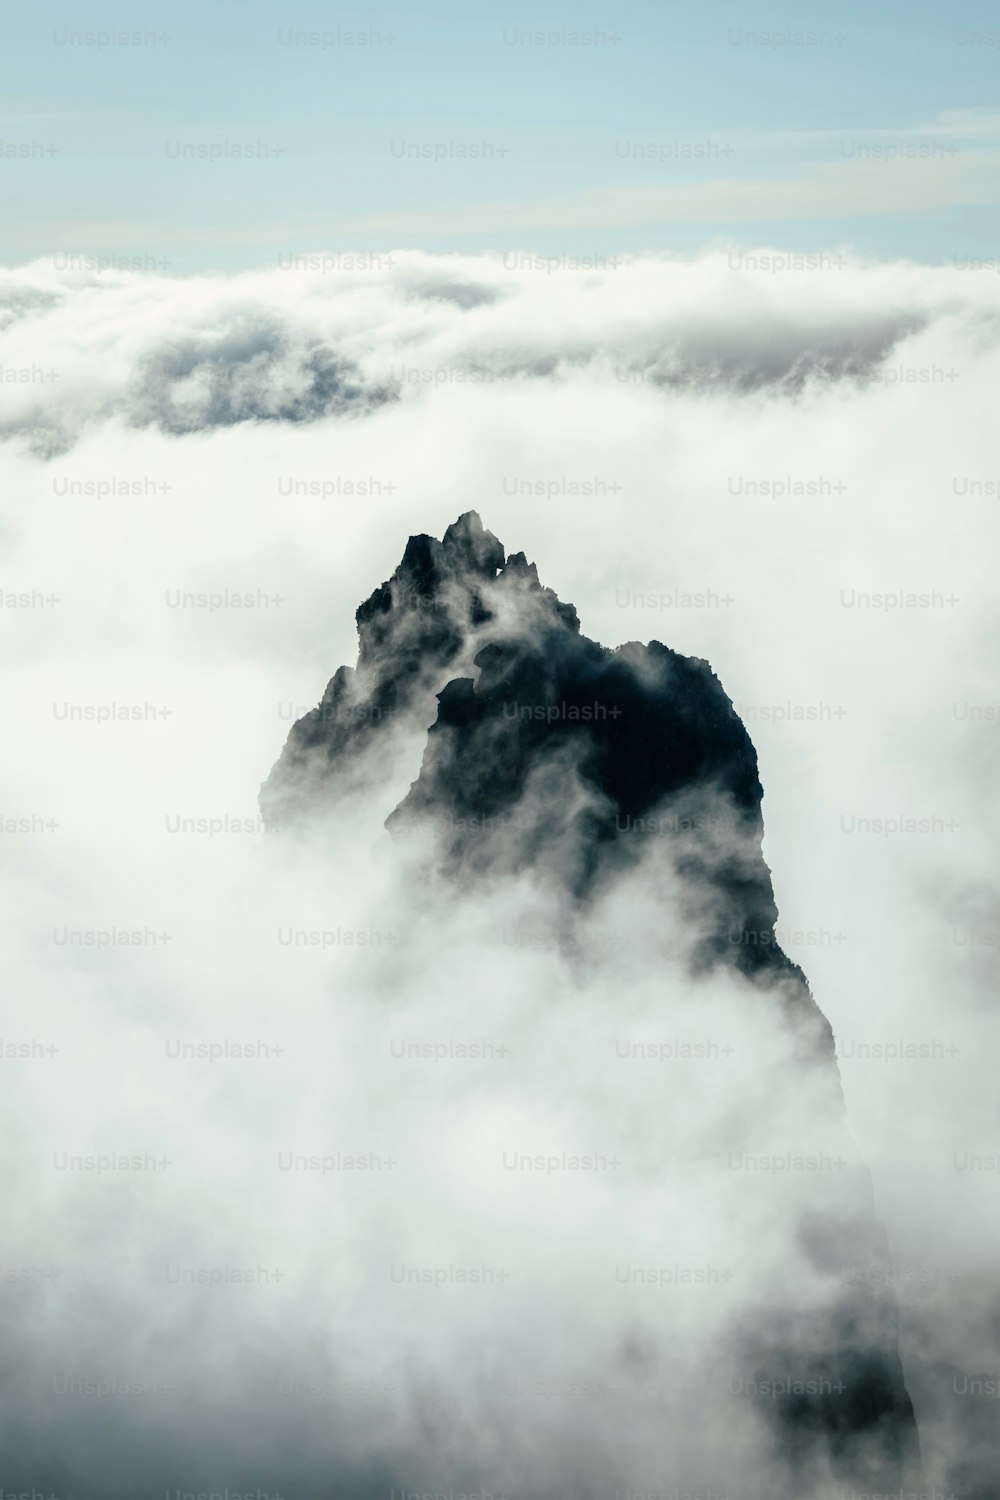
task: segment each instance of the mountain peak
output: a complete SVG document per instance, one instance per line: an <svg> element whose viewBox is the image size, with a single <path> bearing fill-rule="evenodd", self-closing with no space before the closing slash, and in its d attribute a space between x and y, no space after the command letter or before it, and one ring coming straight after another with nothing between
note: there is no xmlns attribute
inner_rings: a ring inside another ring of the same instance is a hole
<svg viewBox="0 0 1000 1500"><path fill-rule="evenodd" d="M315 712L298 721L260 796L268 826L303 823L323 835L322 812L357 793L372 800L411 777L410 789L385 820L390 831L413 826L429 838L414 849L427 895L436 891L445 910L473 891L484 909L511 876L543 901L555 896L563 955L572 961L604 896L654 896L640 940L664 986L664 1015L668 1017L679 965L696 990L710 973L733 985L740 1016L777 1026L790 1043L790 1073L775 1072L777 1101L784 1107L783 1083L803 1088L803 1129L814 1111L841 1119L843 1103L831 1029L800 970L778 944L771 877L762 852L761 788L751 739L710 665L654 641L609 649L581 634L576 610L543 585L522 551L508 556L475 512L466 512L438 539L411 536L399 567L358 610L358 670L339 669ZM865 1195L847 1198L838 1183L829 1198L808 1194L793 1256L802 1258L803 1282L823 1277L823 1297L811 1308L764 1299L753 1328L733 1327L734 1348L757 1380L812 1379L815 1359L834 1390L850 1392L851 1406L809 1396L764 1406L779 1443L788 1444L796 1464L833 1461L834 1471L876 1489L891 1489L916 1452L913 1411L903 1383L888 1292L853 1278L858 1267L885 1265L885 1245ZM734 1117L741 1142L753 1119ZM607 995L617 1001L617 969Z"/></svg>
<svg viewBox="0 0 1000 1500"><path fill-rule="evenodd" d="M675 826L678 853L700 825L710 833L685 855L720 896L727 924L772 933L776 914L768 870L762 858L761 790L753 744L710 666L655 642L609 649L582 635L576 610L539 581L537 567L520 551L509 554L473 510L449 525L442 539L411 535L398 568L358 609L358 670L335 673L318 708L297 722L260 798L269 825L308 820L363 782L373 752L398 753L412 766L410 790L386 821L389 828L428 819L439 833L439 867L453 873L547 871L577 900L586 899L615 870L644 856L651 835ZM721 928L705 935L697 962L727 961L749 970L794 968L774 944L729 942ZM537 795L554 767L562 797L576 797L579 811L566 821L560 801ZM506 825L527 797L539 803L515 837ZM482 818L502 820L503 838L482 837Z"/></svg>

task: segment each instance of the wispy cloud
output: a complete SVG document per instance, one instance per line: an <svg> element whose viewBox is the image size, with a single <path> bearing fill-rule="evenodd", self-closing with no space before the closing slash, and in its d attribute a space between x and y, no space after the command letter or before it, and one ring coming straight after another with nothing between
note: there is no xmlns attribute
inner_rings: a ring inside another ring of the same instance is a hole
<svg viewBox="0 0 1000 1500"><path fill-rule="evenodd" d="M511 233L566 229L626 229L669 224L716 226L801 221L847 220L886 214L915 214L949 209L1000 204L1000 147L952 156L817 160L802 164L792 174L746 177L730 176L712 181L656 183L598 187L549 199L478 203L451 211L429 210L381 213L328 223L327 230L347 233L401 236L436 233Z"/></svg>

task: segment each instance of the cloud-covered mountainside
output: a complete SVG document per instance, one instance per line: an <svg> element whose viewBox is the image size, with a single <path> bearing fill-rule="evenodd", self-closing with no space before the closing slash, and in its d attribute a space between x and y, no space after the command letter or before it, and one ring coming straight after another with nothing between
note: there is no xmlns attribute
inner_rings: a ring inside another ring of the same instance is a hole
<svg viewBox="0 0 1000 1500"><path fill-rule="evenodd" d="M801 972L776 943L774 894L762 851L761 789L751 740L707 662L682 656L656 641L609 650L582 636L576 610L543 586L522 552L509 555L472 511L435 538L413 535L394 574L358 609L359 667L338 670L316 708L297 722L260 798L267 820L283 829L309 829L353 789L370 758L403 753L415 730L430 724L421 770L387 826L428 833L432 870L467 894L478 886L487 905L498 880L538 879L559 915L552 938L565 959L588 955L591 917L640 876L654 895L642 944L653 985L662 977L662 1023L676 1021L668 960L686 972L686 1003L697 1003L699 979L726 967L764 1030L786 1028L790 1052L763 1067L766 1091L782 1099L780 1131L792 1172L812 1172L821 1184L849 1166L820 1154L803 1167L802 1140L837 1139L843 1112L832 1037ZM833 1485L895 1493L919 1479L917 1430L902 1375L884 1232L873 1218L864 1170L855 1163L850 1186L778 1192L782 1229L762 1228L766 1243L740 1249L781 1274L767 1292L748 1290L692 1354L695 1383L720 1361L739 1372L727 1391L701 1389L702 1419L725 1428L733 1390L746 1385L755 1414L774 1428L771 1447L754 1426L728 1440L712 1472L668 1406L662 1411L662 1444L680 1458L681 1488L735 1483L738 1474L766 1459L768 1495L822 1494ZM747 1085L737 1074L724 1101L679 1139L653 1120L647 1148L663 1153L658 1183L665 1220L674 1188L669 1156L742 1158L748 1143L775 1123L770 1106L760 1112L760 1078ZM652 1367L673 1349L673 1332L667 1315L638 1322L603 1351L609 1370L621 1361L630 1338L641 1340ZM740 1190L720 1194L718 1175L708 1175L686 1210L720 1226L739 1219ZM523 1455L552 1438L523 1415L504 1443ZM639 1485L641 1471L601 1453L597 1460L620 1490ZM773 1182L765 1175L758 1194L769 1199ZM666 928L662 975L655 966ZM736 1101L757 1117L741 1120ZM656 896L674 909L657 912Z"/></svg>
<svg viewBox="0 0 1000 1500"><path fill-rule="evenodd" d="M42 457L68 453L87 431L109 419L177 435L250 422L311 423L327 417L365 416L387 403L412 400L440 385L491 386L585 377L626 386L749 393L775 387L794 392L825 380L875 381L897 348L941 319L968 324L981 318L985 291L994 322L1000 309L995 285L970 293L968 273L908 266L862 268L839 256L804 258L805 270L789 268L790 257L719 254L691 264L638 259L572 272L537 265L532 257L466 258L407 254L353 257L362 269L321 268L248 273L232 278L174 278L110 272L61 271L45 261L0 273L0 436L21 439Z"/></svg>

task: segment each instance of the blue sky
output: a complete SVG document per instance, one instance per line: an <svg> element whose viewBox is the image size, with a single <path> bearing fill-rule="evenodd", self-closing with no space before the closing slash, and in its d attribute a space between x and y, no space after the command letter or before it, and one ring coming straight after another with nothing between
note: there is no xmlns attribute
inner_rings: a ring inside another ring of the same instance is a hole
<svg viewBox="0 0 1000 1500"><path fill-rule="evenodd" d="M983 2L946 7L924 0L878 9L850 2L836 7L560 3L499 9L450 3L389 3L358 9L299 3L54 4L15 0L6 14L0 117L3 259L9 263L51 253L145 258L177 272L240 269L318 250L523 250L568 257L765 244L807 251L827 248L940 261L997 255L1000 178L1000 12Z"/></svg>

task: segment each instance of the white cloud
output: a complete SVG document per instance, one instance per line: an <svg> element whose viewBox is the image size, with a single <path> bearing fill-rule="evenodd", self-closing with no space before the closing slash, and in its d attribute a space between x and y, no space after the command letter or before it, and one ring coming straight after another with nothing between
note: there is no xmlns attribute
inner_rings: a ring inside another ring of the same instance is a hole
<svg viewBox="0 0 1000 1500"><path fill-rule="evenodd" d="M710 662L746 719L760 756L768 857L787 940L841 1041L848 1114L901 1272L929 1270L929 1283L902 1285L906 1363L938 1478L969 1430L950 1426L948 1374L935 1383L918 1353L972 1375L996 1370L996 1174L956 1169L952 1153L998 1154L995 1084L997 675L995 566L1000 498L993 431L1000 282L995 275L899 264L759 272L722 257L545 274L492 259L409 255L370 274L262 272L226 280L61 274L40 262L2 279L14 315L0 339L4 367L59 369L57 382L3 386L3 589L60 599L2 611L10 734L2 752L5 816L58 821L57 830L4 834L15 971L0 1034L54 1040L58 1058L5 1062L5 1160L21 1207L5 1228L3 1266L61 1266L50 1296L56 1343L38 1340L39 1293L10 1306L7 1325L25 1378L163 1369L187 1392L203 1390L207 1349L219 1399L179 1410L197 1470L235 1385L253 1412L243 1471L294 1473L296 1444L315 1457L318 1426L343 1456L384 1402L401 1353L429 1327L425 1303L388 1298L372 1267L396 1232L413 1264L522 1256L526 1217L553 1254L533 1262L541 1290L513 1292L523 1321L562 1334L597 1272L609 1202L597 1183L544 1211L526 1184L475 1196L480 1143L543 1136L581 1142L613 1116L621 1085L598 1065L613 1004L641 1036L657 1030L663 992L603 974L577 992L551 954L510 950L470 995L461 982L481 931L519 909L464 912L417 929L406 975L389 954L296 952L268 939L274 927L413 929L419 889L397 886L376 829L410 779L379 788L328 862L281 870L252 834L170 834L166 817L254 817L256 792L289 728L281 705L313 705L336 666L354 659L353 608L394 568L410 531L440 532L468 507L579 609L584 631L607 644L652 637ZM413 1155L443 1153L449 1171L420 1178L419 1198L259 1170L270 1150L378 1149L397 1140L404 1103ZM507 1031L521 1071L487 1076L388 1059L393 1013L358 1001L376 979L421 1036ZM136 1405L48 1399L63 1452L118 1436L121 1485L171 1452L171 1400L157 1404L169 1433L146 1442ZM316 389L307 359L317 349L354 362L364 387L379 388L391 369L448 371L354 417L316 397L307 421L282 420L288 402ZM178 1164L131 1189L51 1169L48 1152L147 1148ZM657 1077L633 1087L636 1136L724 1094L722 1074L675 1076L673 1103ZM274 1038L290 1047L282 1060L191 1066L164 1058L164 1038ZM163 1267L259 1263L283 1268L281 1285L195 1290L160 1285ZM652 1173L642 1191L630 1178L629 1253L659 1255L666 1188ZM172 943L94 952L53 942L61 928L171 931ZM328 1400L273 1396L283 1380L368 1379L342 1419ZM686 1255L722 1255L718 1226L679 1188ZM167 591L230 591L283 599L247 609L168 608ZM152 705L143 722L65 723L52 705ZM487 1337L504 1311L503 1288L444 1304ZM616 1325L597 1294L572 1354L588 1369ZM435 1410L413 1411L396 1385L393 1431L404 1448L436 1425ZM864 1060L860 1044L956 1046L926 1059ZM852 818L930 818L931 832L860 833ZM940 595L925 608L862 608L856 592ZM547 1397L551 1440L580 1426L571 1401ZM741 1012L724 986L706 1002L722 1026L739 1027ZM209 351L200 378L168 369L177 349ZM425 1350L447 1388L448 1318ZM439 289L458 284L495 294L465 310ZM596 1408L595 1433L634 1402L627 1374L622 1404ZM629 931L641 953L648 922L637 891ZM577 1282L564 1290L544 1278L571 1261ZM528 1111L507 1076L538 1083ZM727 1305L721 1297L695 1311L708 1327ZM678 595L712 591L709 608L683 607ZM137 493L72 492L118 480ZM196 430L171 430L182 397ZM470 1428L491 1407L467 1392ZM635 1453L657 1429L636 1415ZM744 1275L767 1277L741 1248Z"/></svg>

